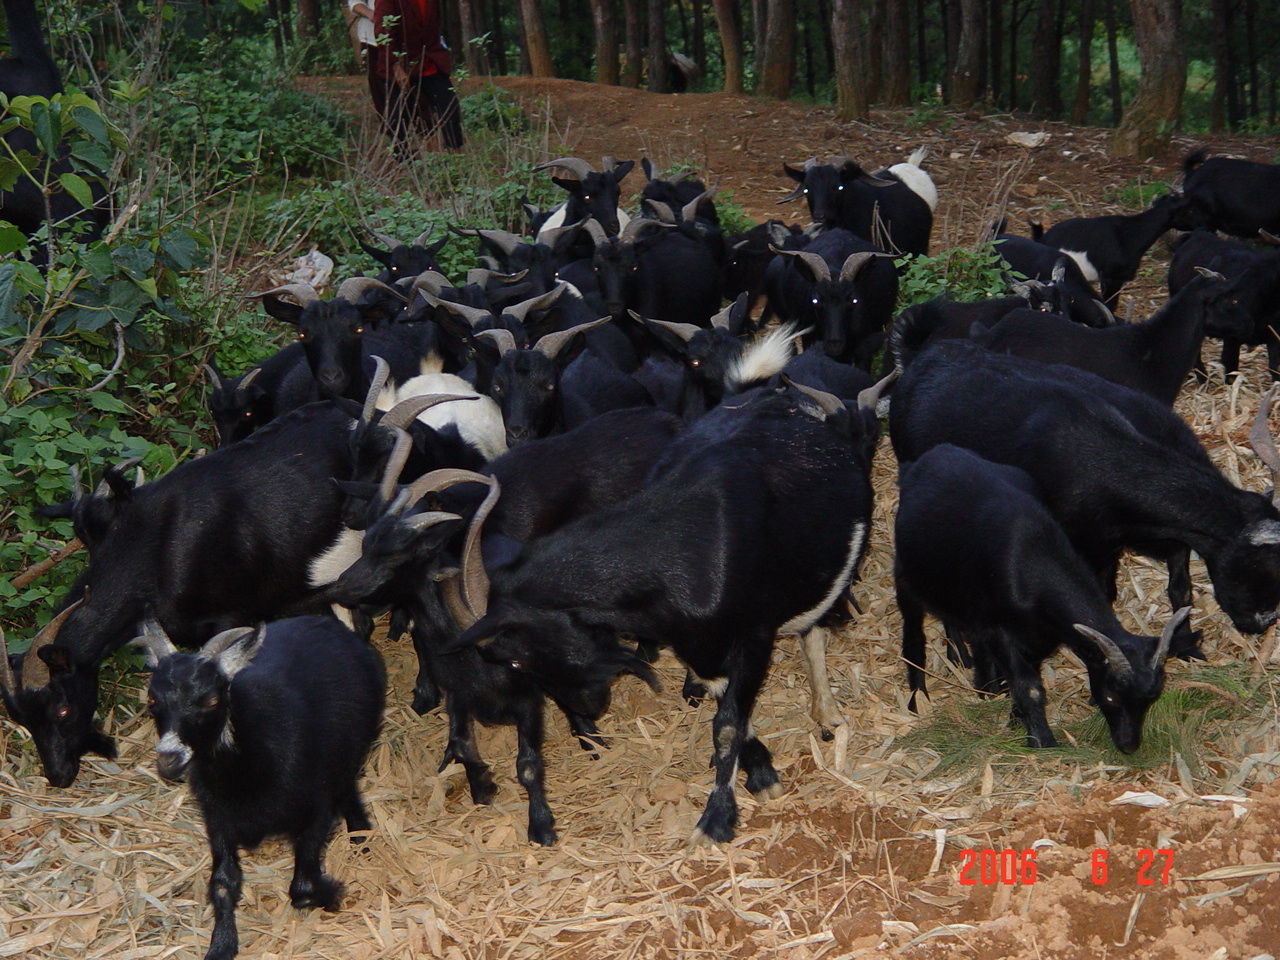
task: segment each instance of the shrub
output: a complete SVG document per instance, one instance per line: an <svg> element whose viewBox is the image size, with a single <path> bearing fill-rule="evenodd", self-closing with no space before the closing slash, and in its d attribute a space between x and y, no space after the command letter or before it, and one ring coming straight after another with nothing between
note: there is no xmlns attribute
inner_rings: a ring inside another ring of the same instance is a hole
<svg viewBox="0 0 1280 960"><path fill-rule="evenodd" d="M957 248L929 256L910 256L906 258L907 266L900 276L898 309L941 296L960 301L973 301L1009 295L1009 279L1023 279L1020 274L1010 270L996 253L991 243L985 243L974 249Z"/></svg>

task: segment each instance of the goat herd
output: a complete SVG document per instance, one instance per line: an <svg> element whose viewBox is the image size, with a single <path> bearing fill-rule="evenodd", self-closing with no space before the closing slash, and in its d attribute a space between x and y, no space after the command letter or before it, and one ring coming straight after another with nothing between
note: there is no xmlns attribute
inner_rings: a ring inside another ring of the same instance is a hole
<svg viewBox="0 0 1280 960"><path fill-rule="evenodd" d="M895 254L927 252L937 194L917 155L872 173L845 157L784 168L814 220L805 230L774 221L726 238L704 183L660 178L646 160L640 217L619 209L620 185L634 162L551 160L568 200L551 213L530 209L532 239L497 230L454 230L479 242L480 264L454 285L433 260L446 239L403 244L374 234L383 275L347 279L327 301L301 283L251 294L299 340L235 378L208 367L221 448L145 485L122 463L51 511L71 518L90 560L59 612L22 655L0 658L0 685L9 716L29 730L51 785L71 785L85 752L114 756L114 743L94 723L101 662L131 640L147 653L160 774L189 781L208 830L215 925L209 959L235 955L240 849L281 834L294 842L293 905L337 909L342 889L322 871L323 851L340 816L352 832L370 829L356 782L385 706L385 671L368 639L374 617L389 610L393 639L408 631L420 662L411 705L421 714L445 702L449 731L443 759L464 766L474 802L487 803L497 787L475 744L474 723L515 725L532 842L556 842L542 764L544 701L552 700L586 750L602 744L596 726L622 673L656 684L651 662L665 645L688 667L685 697L715 696L712 749L715 782L693 840L726 841L735 835L737 768L757 797L780 793L779 777L750 720L778 635L800 635L820 726L842 723L825 671L826 627L840 618L871 531L871 469L884 401L901 478L894 567L911 699L925 690L923 614L943 620L952 656L973 667L979 690L1007 690L1032 746L1053 746L1039 664L1062 645L1080 658L1117 748L1135 751L1169 657L1199 654L1189 622L1191 550L1205 560L1219 606L1243 632L1264 631L1280 608L1280 513L1271 497L1238 489L1219 472L1171 404L1198 360L1205 334L1223 338L1226 370L1235 371L1240 344L1267 343L1274 369L1280 255L1209 231L1256 239L1280 228L1280 168L1225 158L1188 157L1183 187L1142 214L1064 221L1030 239L996 232L996 248L1011 268L1012 296L973 304L931 300L893 319L898 283ZM1127 549L1167 561L1172 614L1159 638L1128 633L1113 614L1117 559ZM1186 229L1169 271L1170 301L1145 322L1116 323L1110 311L1147 250L1168 228ZM1280 473L1267 423L1268 393L1252 433L1258 456ZM869 374L883 345L885 378Z"/></svg>

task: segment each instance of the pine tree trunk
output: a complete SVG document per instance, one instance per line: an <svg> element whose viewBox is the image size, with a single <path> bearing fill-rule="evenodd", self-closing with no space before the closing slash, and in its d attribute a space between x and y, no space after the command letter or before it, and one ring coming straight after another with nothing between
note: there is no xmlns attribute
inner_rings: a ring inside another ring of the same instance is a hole
<svg viewBox="0 0 1280 960"><path fill-rule="evenodd" d="M735 0L713 0L715 13L721 42L724 73L724 93L740 94L744 92L743 77L744 66L741 31L735 8Z"/></svg>
<svg viewBox="0 0 1280 960"><path fill-rule="evenodd" d="M1246 46L1246 53L1248 65L1249 89L1249 116L1256 119L1260 114L1257 32L1256 16L1257 12L1257 0L1245 0Z"/></svg>
<svg viewBox="0 0 1280 960"><path fill-rule="evenodd" d="M457 0L460 20L460 35L457 42L461 46L465 64L469 73L474 76L489 74L481 46L470 41L479 36L480 32L477 27L476 18L475 0Z"/></svg>
<svg viewBox="0 0 1280 960"><path fill-rule="evenodd" d="M981 42L984 24L984 0L958 0L959 14L959 27L952 72L949 82L950 102L957 107L968 108L980 97L980 72Z"/></svg>
<svg viewBox="0 0 1280 960"><path fill-rule="evenodd" d="M1119 126L1122 114L1121 89L1117 39L1116 4L1117 0L1107 0L1107 20L1109 71L1109 94L1111 101L1111 122L1113 126Z"/></svg>
<svg viewBox="0 0 1280 960"><path fill-rule="evenodd" d="M988 44L990 52L989 65L989 77L992 102L999 104L1003 99L1003 92L1001 88L1003 84L1003 33L1002 0L991 0L990 5L989 34Z"/></svg>
<svg viewBox="0 0 1280 960"><path fill-rule="evenodd" d="M761 92L766 96L778 99L786 99L790 96L795 64L795 16L796 0L772 0L768 5L766 40Z"/></svg>
<svg viewBox="0 0 1280 960"><path fill-rule="evenodd" d="M692 7L692 29L693 33L691 55L704 77L706 72L705 21L704 0L693 0Z"/></svg>
<svg viewBox="0 0 1280 960"><path fill-rule="evenodd" d="M862 58L859 23L860 5L861 0L833 0L832 11L832 34L835 58L835 70L837 94L837 116L840 120L866 122L870 118L867 90L864 82L866 75Z"/></svg>
<svg viewBox="0 0 1280 960"><path fill-rule="evenodd" d="M638 87L642 76L644 53L644 45L642 29L641 0L624 0L625 34L625 62L621 78L622 86Z"/></svg>
<svg viewBox="0 0 1280 960"><path fill-rule="evenodd" d="M1057 118L1062 115L1063 107L1059 83L1061 44L1061 33L1058 27L1058 0L1040 0L1032 47L1032 57L1030 70L1031 108L1034 113L1049 118Z"/></svg>
<svg viewBox="0 0 1280 960"><path fill-rule="evenodd" d="M867 12L865 33L859 38L860 52L865 73L864 78L865 98L868 104L883 101L883 57L879 55L879 48L885 41L885 25L889 0L870 0L870 4L864 4Z"/></svg>
<svg viewBox="0 0 1280 960"><path fill-rule="evenodd" d="M763 85L765 57L767 46L768 16L768 0L751 0L753 15L753 68L755 76L756 87L759 88Z"/></svg>
<svg viewBox="0 0 1280 960"><path fill-rule="evenodd" d="M538 0L519 0L521 20L523 24L531 74L536 78L556 76L550 53L546 30Z"/></svg>
<svg viewBox="0 0 1280 960"><path fill-rule="evenodd" d="M614 0L590 0L595 32L596 83L618 85L620 78L618 51L617 18Z"/></svg>
<svg viewBox="0 0 1280 960"><path fill-rule="evenodd" d="M1186 61L1180 33L1181 0L1131 0L1141 72L1137 93L1126 109L1112 140L1112 153L1117 156L1149 157L1164 150L1179 120L1187 73Z"/></svg>
<svg viewBox="0 0 1280 960"><path fill-rule="evenodd" d="M1094 0L1080 0L1079 19L1079 47L1077 57L1077 79L1073 105L1071 113L1071 122L1075 124L1083 124L1087 122L1090 103L1090 84L1092 67L1091 50L1094 26Z"/></svg>
<svg viewBox="0 0 1280 960"><path fill-rule="evenodd" d="M648 89L653 92L660 93L668 92L665 29L665 0L648 0Z"/></svg>
<svg viewBox="0 0 1280 960"><path fill-rule="evenodd" d="M884 42L877 54L882 57L883 102L890 107L901 107L910 105L910 27L907 3L902 0L893 0L887 4Z"/></svg>
<svg viewBox="0 0 1280 960"><path fill-rule="evenodd" d="M314 39L318 32L318 0L297 0L297 36L302 40Z"/></svg>

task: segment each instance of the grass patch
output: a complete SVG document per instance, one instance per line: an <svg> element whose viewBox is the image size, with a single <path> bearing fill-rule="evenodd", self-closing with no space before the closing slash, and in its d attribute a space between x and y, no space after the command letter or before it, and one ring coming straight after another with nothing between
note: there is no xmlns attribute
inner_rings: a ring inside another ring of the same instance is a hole
<svg viewBox="0 0 1280 960"><path fill-rule="evenodd" d="M1104 194L1104 199L1109 202L1118 204L1131 209L1140 210L1148 208L1156 198L1171 191L1171 184L1163 180L1157 180L1144 176L1138 176L1117 187L1107 190Z"/></svg>

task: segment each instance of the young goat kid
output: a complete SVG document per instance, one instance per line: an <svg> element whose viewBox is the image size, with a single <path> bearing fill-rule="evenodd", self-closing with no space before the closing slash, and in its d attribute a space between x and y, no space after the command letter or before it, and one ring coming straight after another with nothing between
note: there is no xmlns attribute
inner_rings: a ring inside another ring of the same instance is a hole
<svg viewBox="0 0 1280 960"><path fill-rule="evenodd" d="M1128 633L1117 620L1097 580L1039 498L1032 478L1016 467L994 464L962 448L942 443L903 469L895 535L895 582L903 623L902 651L907 670L913 710L917 692L926 692L923 668L925 648L923 619L926 609L943 619L952 642L969 641L979 662L995 666L1008 684L1016 715L1025 723L1029 747L1056 747L1045 714L1040 664L1065 644L1088 669L1091 693L1107 722L1116 748L1130 754L1140 746L1144 715L1163 689L1164 667L1173 633L1190 611L1184 607L1171 618L1159 640Z"/></svg>
<svg viewBox="0 0 1280 960"><path fill-rule="evenodd" d="M196 653L179 653L159 627L149 624L136 643L144 648L153 671L147 704L158 733L157 766L165 780L188 779L204 820L214 864L207 893L216 915L212 939L204 960L228 960L239 951L234 912L242 889L239 847L253 849L269 836L287 836L294 846L295 868L289 892L293 907L338 910L343 886L323 872L323 853L340 816L352 832L371 829L356 782L380 726L385 696L385 671L375 649L330 617L300 617L253 628L237 628L216 635Z"/></svg>

